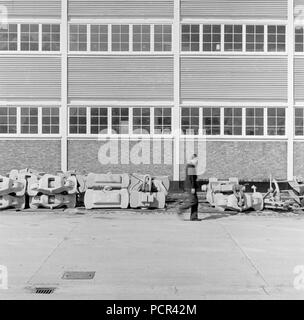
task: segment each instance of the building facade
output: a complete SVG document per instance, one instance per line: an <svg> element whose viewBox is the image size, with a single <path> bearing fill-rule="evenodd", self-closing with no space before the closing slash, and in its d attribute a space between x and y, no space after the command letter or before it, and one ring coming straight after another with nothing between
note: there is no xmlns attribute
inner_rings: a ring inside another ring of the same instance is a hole
<svg viewBox="0 0 304 320"><path fill-rule="evenodd" d="M206 169L200 178L218 177L225 178L235 176L247 181L265 181L271 175L279 179L291 179L295 175L304 175L304 57L304 0L58 0L0 0L0 129L1 173L28 167L42 171L75 170L82 172L138 172L169 176L176 182L183 178L183 166L176 159L186 158L189 152L184 142L192 139L198 149L204 148ZM112 151L105 157L109 143ZM145 146L133 156L140 144ZM195 142L203 140L203 147Z"/></svg>

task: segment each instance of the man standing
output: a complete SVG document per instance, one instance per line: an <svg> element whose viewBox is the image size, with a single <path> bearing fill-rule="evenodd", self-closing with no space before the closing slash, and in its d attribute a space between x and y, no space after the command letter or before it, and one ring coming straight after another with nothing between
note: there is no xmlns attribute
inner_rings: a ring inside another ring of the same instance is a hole
<svg viewBox="0 0 304 320"><path fill-rule="evenodd" d="M198 208L197 185L197 173L196 169L198 164L198 158L196 154L194 154L190 159L187 165L186 166L186 175L184 183L185 197L184 201L180 206L178 210L178 216L182 216L185 211L191 208L190 222L191 221L200 221L198 218Z"/></svg>

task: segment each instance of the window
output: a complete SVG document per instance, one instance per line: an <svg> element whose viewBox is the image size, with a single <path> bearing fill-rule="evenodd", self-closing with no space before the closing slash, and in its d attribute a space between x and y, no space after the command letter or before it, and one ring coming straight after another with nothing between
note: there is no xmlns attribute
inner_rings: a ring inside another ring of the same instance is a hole
<svg viewBox="0 0 304 320"><path fill-rule="evenodd" d="M262 25L247 25L246 28L246 51L251 52L263 52L264 50L264 26Z"/></svg>
<svg viewBox="0 0 304 320"><path fill-rule="evenodd" d="M171 112L171 108L155 108L154 111L154 123L155 129L154 127L155 134L171 134L172 129L171 118L172 120Z"/></svg>
<svg viewBox="0 0 304 320"><path fill-rule="evenodd" d="M72 24L74 25L70 25L70 51L86 51L87 49L87 25L81 24Z"/></svg>
<svg viewBox="0 0 304 320"><path fill-rule="evenodd" d="M150 134L150 108L133 108L133 133L136 134Z"/></svg>
<svg viewBox="0 0 304 320"><path fill-rule="evenodd" d="M87 132L86 127L87 123L86 112L86 108L84 107L79 107L81 108L75 107L71 107L70 110L70 123L69 121L70 134L86 134Z"/></svg>
<svg viewBox="0 0 304 320"><path fill-rule="evenodd" d="M285 124L286 120L285 119L285 109L283 108L269 108L268 111L268 135L272 136L281 135L285 135Z"/></svg>
<svg viewBox="0 0 304 320"><path fill-rule="evenodd" d="M182 108L182 114L181 121L182 133L186 135L198 135L199 133L199 108Z"/></svg>
<svg viewBox="0 0 304 320"><path fill-rule="evenodd" d="M0 134L15 134L17 131L17 121L16 108L14 107L0 107Z"/></svg>
<svg viewBox="0 0 304 320"><path fill-rule="evenodd" d="M242 108L225 108L224 111L224 134L227 135L242 135Z"/></svg>
<svg viewBox="0 0 304 320"><path fill-rule="evenodd" d="M91 25L91 51L108 51L108 26L106 25Z"/></svg>
<svg viewBox="0 0 304 320"><path fill-rule="evenodd" d="M54 108L42 108L42 133L45 134L59 134L59 108L52 107Z"/></svg>
<svg viewBox="0 0 304 320"><path fill-rule="evenodd" d="M7 29L1 27L1 23L0 25L0 51L16 51L17 49L17 24L8 24L8 25Z"/></svg>
<svg viewBox="0 0 304 320"><path fill-rule="evenodd" d="M271 52L284 52L286 47L285 43L286 39L285 31L286 27L282 25L277 26L275 25L269 25L268 28L268 51Z"/></svg>
<svg viewBox="0 0 304 320"><path fill-rule="evenodd" d="M150 51L150 25L133 25L133 51Z"/></svg>
<svg viewBox="0 0 304 320"><path fill-rule="evenodd" d="M298 136L304 136L304 109L302 108L295 108L295 135Z"/></svg>
<svg viewBox="0 0 304 320"><path fill-rule="evenodd" d="M129 134L129 109L127 108L112 108L112 130L114 134Z"/></svg>
<svg viewBox="0 0 304 320"><path fill-rule="evenodd" d="M199 25L182 25L182 51L199 51Z"/></svg>
<svg viewBox="0 0 304 320"><path fill-rule="evenodd" d="M220 108L203 108L203 130L205 130L205 134L208 135L220 135L221 131L220 127L221 127L220 123L220 119L221 113Z"/></svg>
<svg viewBox="0 0 304 320"><path fill-rule="evenodd" d="M91 134L107 134L108 132L108 110L109 109L100 107L94 108L96 107L92 108L91 109Z"/></svg>
<svg viewBox="0 0 304 320"><path fill-rule="evenodd" d="M42 27L42 50L45 51L60 51L60 25L58 24L43 24Z"/></svg>
<svg viewBox="0 0 304 320"><path fill-rule="evenodd" d="M112 51L129 51L129 25L112 25Z"/></svg>
<svg viewBox="0 0 304 320"><path fill-rule="evenodd" d="M22 108L21 109L21 133L24 134L38 134L38 108L24 107Z"/></svg>
<svg viewBox="0 0 304 320"><path fill-rule="evenodd" d="M21 24L21 51L38 51L39 49L39 25L37 24Z"/></svg>
<svg viewBox="0 0 304 320"><path fill-rule="evenodd" d="M170 25L155 25L154 28L154 51L171 51L172 49L172 26Z"/></svg>
<svg viewBox="0 0 304 320"><path fill-rule="evenodd" d="M225 25L224 32L225 36L224 37L224 47L225 51L242 51L242 36L243 38L242 32L243 30L242 25Z"/></svg>
<svg viewBox="0 0 304 320"><path fill-rule="evenodd" d="M264 109L262 108L247 108L246 111L246 135L251 136L260 136L264 135Z"/></svg>
<svg viewBox="0 0 304 320"><path fill-rule="evenodd" d="M203 51L213 52L214 51L221 51L221 25L203 25Z"/></svg>
<svg viewBox="0 0 304 320"><path fill-rule="evenodd" d="M295 51L298 52L304 52L304 31L303 33L304 28L299 26L298 25L295 29Z"/></svg>

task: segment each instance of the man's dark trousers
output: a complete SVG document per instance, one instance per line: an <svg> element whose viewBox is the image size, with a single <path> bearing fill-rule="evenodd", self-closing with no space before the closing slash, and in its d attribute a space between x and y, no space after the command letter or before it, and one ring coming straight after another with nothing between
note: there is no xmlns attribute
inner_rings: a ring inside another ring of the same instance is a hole
<svg viewBox="0 0 304 320"><path fill-rule="evenodd" d="M191 208L191 213L190 220L193 220L198 219L198 200L197 193L192 193L191 190L185 192L185 198L183 203L179 208L179 214L182 214L187 210Z"/></svg>

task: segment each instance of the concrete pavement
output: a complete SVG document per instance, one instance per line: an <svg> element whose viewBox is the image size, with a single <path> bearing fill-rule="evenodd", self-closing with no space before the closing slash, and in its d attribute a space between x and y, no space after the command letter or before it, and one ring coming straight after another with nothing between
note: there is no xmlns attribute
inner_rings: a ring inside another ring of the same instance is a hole
<svg viewBox="0 0 304 320"><path fill-rule="evenodd" d="M0 299L304 299L304 290L295 290L294 283L296 276L293 272L295 267L304 265L304 218L276 216L232 216L213 214L201 214L202 222L181 221L173 214L143 212L145 214L114 211L110 213L99 213L91 212L86 214L64 213L24 213L6 212L0 213L0 264L8 268L8 290L0 290ZM95 279L91 280L63 280L62 276L64 271L96 271ZM57 288L52 295L40 295L32 293L30 289L36 286L53 286Z"/></svg>

